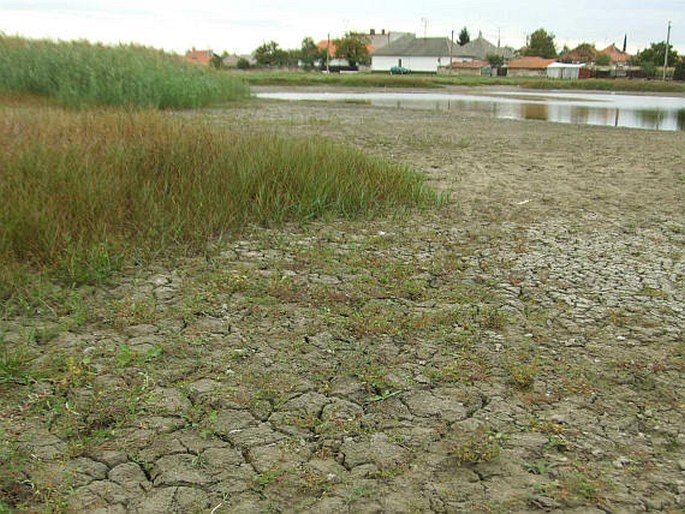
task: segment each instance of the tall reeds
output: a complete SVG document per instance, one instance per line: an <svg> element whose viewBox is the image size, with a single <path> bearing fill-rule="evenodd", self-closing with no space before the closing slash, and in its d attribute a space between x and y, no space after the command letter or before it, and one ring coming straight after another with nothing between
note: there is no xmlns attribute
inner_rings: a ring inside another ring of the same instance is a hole
<svg viewBox="0 0 685 514"><path fill-rule="evenodd" d="M248 88L240 79L200 66L184 62L182 58L154 49L132 45L108 46L84 42L59 42L3 36L0 32L0 92L28 93L53 98L62 105L73 107L100 106L128 106L162 108L192 108L222 101L236 100L249 95Z"/></svg>

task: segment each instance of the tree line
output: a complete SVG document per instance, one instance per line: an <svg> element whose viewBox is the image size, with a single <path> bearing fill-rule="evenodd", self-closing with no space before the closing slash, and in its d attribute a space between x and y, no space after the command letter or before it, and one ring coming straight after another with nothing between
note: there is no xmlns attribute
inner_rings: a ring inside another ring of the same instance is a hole
<svg viewBox="0 0 685 514"><path fill-rule="evenodd" d="M322 48L318 47L311 37L305 37L302 42L300 48L294 49L283 49L274 41L265 42L252 53L258 66L270 68L299 66L305 69L324 68L329 57L327 45ZM333 57L347 60L351 66L370 64L370 58L368 46L371 40L367 35L353 32L347 32L344 37L331 40L331 46L334 50Z"/></svg>
<svg viewBox="0 0 685 514"><path fill-rule="evenodd" d="M319 47L311 37L305 37L302 41L300 48L292 49L282 49L276 41L265 42L252 52L257 66L266 68L299 67L306 69L325 68L330 56L327 46ZM558 51L555 39L555 35L543 28L539 28L527 37L526 45L519 50L519 54L525 56L534 56L551 59L559 58L563 60L565 55L572 54L582 61L603 65L610 65L610 56L596 53L594 44L582 43L572 50L565 46ZM334 50L332 57L347 60L351 67L370 64L369 44L370 40L369 35L353 32L348 32L341 38L332 39L331 45ZM663 66L666 49L666 41L650 44L650 46L631 58L630 63L642 67L647 77L656 73L656 69ZM676 66L676 75L685 74L685 65L681 62L684 56L680 56L670 43L668 49L668 64ZM456 43L462 46L470 42L470 34L465 26L460 32ZM244 59L238 62L239 69L249 67L249 63ZM215 65L219 67L221 62L217 61ZM626 43L624 39L624 52Z"/></svg>

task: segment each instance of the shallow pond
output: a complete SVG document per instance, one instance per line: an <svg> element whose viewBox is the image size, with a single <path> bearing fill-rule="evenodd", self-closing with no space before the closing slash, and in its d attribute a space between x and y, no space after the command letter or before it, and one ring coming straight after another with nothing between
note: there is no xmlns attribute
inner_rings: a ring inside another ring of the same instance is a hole
<svg viewBox="0 0 685 514"><path fill-rule="evenodd" d="M685 96L663 96L596 93L554 92L497 92L482 94L465 94L414 92L347 92L343 93L275 92L256 93L258 98L288 100L330 101L364 103L376 106L401 109L441 110L472 113L496 118L522 120L540 120L552 122L610 126L669 131L685 131Z"/></svg>

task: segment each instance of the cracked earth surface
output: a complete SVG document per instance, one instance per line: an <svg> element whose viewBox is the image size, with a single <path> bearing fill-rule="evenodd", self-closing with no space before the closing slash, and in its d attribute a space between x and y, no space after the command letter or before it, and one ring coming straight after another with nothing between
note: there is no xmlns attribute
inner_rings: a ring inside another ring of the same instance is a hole
<svg viewBox="0 0 685 514"><path fill-rule="evenodd" d="M218 243L203 257L129 270L108 287L83 292L88 314L83 324L64 322L73 312L4 319L4 340L28 347L34 369L58 369L52 380L4 387L0 426L15 453L25 456L21 482L31 489L11 491L27 508L99 513L238 512L682 512L685 508L685 207L685 134L476 119L457 112L385 110L363 105L262 102L242 107L200 113L213 124L250 124L252 129L329 137L420 170L453 200L445 208L367 221L331 221L269 229L251 228L237 239Z"/></svg>

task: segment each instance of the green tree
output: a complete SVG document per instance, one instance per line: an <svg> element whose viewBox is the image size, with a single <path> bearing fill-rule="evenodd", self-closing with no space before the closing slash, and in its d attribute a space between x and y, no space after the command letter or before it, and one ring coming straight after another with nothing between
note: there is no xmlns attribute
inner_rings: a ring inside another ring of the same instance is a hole
<svg viewBox="0 0 685 514"><path fill-rule="evenodd" d="M595 64L599 65L600 66L607 66L611 65L611 58L609 55L600 53L596 56L595 60Z"/></svg>
<svg viewBox="0 0 685 514"><path fill-rule="evenodd" d="M210 60L210 64L215 68L218 70L222 68L223 66L223 58L219 54L213 53L212 52L212 56Z"/></svg>
<svg viewBox="0 0 685 514"><path fill-rule="evenodd" d="M658 67L663 67L666 47L666 43L665 42L653 43L652 42L650 47L639 52L638 51L637 58L638 64L644 67L648 63ZM668 52L669 52L668 61L669 65L674 65L678 59L678 53L674 50L672 45L669 45Z"/></svg>
<svg viewBox="0 0 685 514"><path fill-rule="evenodd" d="M370 43L370 38L363 34L349 32L342 38L334 40L335 48L335 57L341 59L345 59L349 62L350 66L356 66L360 64L369 64L370 60L368 46Z"/></svg>
<svg viewBox="0 0 685 514"><path fill-rule="evenodd" d="M554 41L555 37L553 33L549 33L542 28L540 28L531 34L527 46L523 49L523 54L527 56L536 56L550 59L556 57L557 53Z"/></svg>
<svg viewBox="0 0 685 514"><path fill-rule="evenodd" d="M287 65L288 60L288 52L280 48L278 44L274 41L270 41L258 47L253 54L258 65L265 67L274 67Z"/></svg>
<svg viewBox="0 0 685 514"><path fill-rule="evenodd" d="M467 27L463 27L459 34L457 42L459 46L463 46L466 44L470 42L470 35L467 29Z"/></svg>
<svg viewBox="0 0 685 514"><path fill-rule="evenodd" d="M681 81L685 81L685 61L679 61L681 62L677 63L675 67L673 79L676 80Z"/></svg>
<svg viewBox="0 0 685 514"><path fill-rule="evenodd" d="M302 42L299 54L299 58L302 64L305 69L312 69L318 63L322 62L325 57L325 51L318 48L311 37L305 37Z"/></svg>
<svg viewBox="0 0 685 514"><path fill-rule="evenodd" d="M573 54L574 60L577 60L581 62L594 62L598 53L594 45L590 43L582 43L569 52Z"/></svg>
<svg viewBox="0 0 685 514"><path fill-rule="evenodd" d="M504 57L500 55L494 54L488 54L487 56L487 60L491 67L497 67L495 68L501 67L504 63Z"/></svg>

